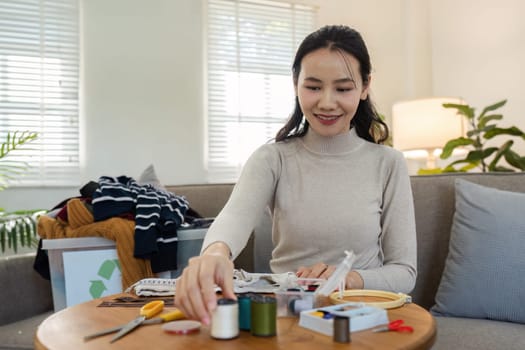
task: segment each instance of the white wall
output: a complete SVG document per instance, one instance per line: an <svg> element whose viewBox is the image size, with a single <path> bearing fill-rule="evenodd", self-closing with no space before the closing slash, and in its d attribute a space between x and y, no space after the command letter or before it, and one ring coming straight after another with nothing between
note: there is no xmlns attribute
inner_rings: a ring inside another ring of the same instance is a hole
<svg viewBox="0 0 525 350"><path fill-rule="evenodd" d="M142 170L153 163L162 182L168 184L195 183L205 181L204 159L203 52L203 1L188 0L81 0L82 68L81 114L82 154L81 185L102 175L126 175L138 178ZM8 210L23 208L50 208L66 198L78 195L79 186L74 188L10 188L0 193L0 206Z"/></svg>
<svg viewBox="0 0 525 350"><path fill-rule="evenodd" d="M514 125L525 131L525 120L523 116L525 109L525 70L523 66L525 59L525 22L522 17L525 12L525 3L521 0L431 0L431 10L432 16L431 25L433 90L436 95L449 95L462 97L470 104L477 107L478 114L484 107L504 99L508 99L507 103L500 111L504 116L501 126L508 127ZM525 142L517 139L515 143L520 154L525 153ZM496 138L496 145L503 144Z"/></svg>
<svg viewBox="0 0 525 350"><path fill-rule="evenodd" d="M83 118L85 122L85 164L83 180L97 179L101 174L138 176L149 163L153 163L165 183L184 183L203 180L204 174L202 154L204 149L203 84L202 9L200 1L155 0L155 4L145 0L83 0L84 98Z"/></svg>
<svg viewBox="0 0 525 350"><path fill-rule="evenodd" d="M152 162L162 182L167 185L206 182L203 55L204 0L82 0L82 64L82 176L79 183L83 184L102 175L125 175L136 177ZM372 93L379 111L390 118L392 104L399 100L434 95L460 95L478 105L509 97L505 119L525 129L525 120L519 118L518 110L524 110L519 97L525 88L517 84L524 74L520 65L524 58L523 44L520 35L525 31L518 17L525 5L519 0L501 0L496 3L509 6L495 8L490 0L303 0L320 6L319 25L337 23L348 24L361 32L370 50L373 68ZM66 198L78 195L78 188L10 189L0 192L0 206L10 210L25 208L49 208ZM473 9L478 9L484 20L474 16ZM488 18L491 13L502 13L502 16Z"/></svg>

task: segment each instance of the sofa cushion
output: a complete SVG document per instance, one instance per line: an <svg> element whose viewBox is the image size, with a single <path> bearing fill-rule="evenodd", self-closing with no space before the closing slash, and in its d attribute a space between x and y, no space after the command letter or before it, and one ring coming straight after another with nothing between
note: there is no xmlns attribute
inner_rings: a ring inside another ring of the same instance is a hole
<svg viewBox="0 0 525 350"><path fill-rule="evenodd" d="M523 204L525 204L525 194L500 190L479 185L460 179L456 179L456 209L453 221L448 255L444 272L436 296L436 304L431 310L435 315L480 318L525 323L525 293L525 281L522 277L522 273L525 269L525 215L523 215Z"/></svg>
<svg viewBox="0 0 525 350"><path fill-rule="evenodd" d="M2 305L0 308L0 326L21 320L53 309L53 305L52 290L50 281L43 278L34 270L33 265L35 260L36 252L21 254L10 256L0 257L0 279L2 286L0 289L0 298Z"/></svg>
<svg viewBox="0 0 525 350"><path fill-rule="evenodd" d="M9 350L18 349L34 349L34 336L40 323L53 313L50 311L22 320L1 326L0 327L0 350L9 349Z"/></svg>
<svg viewBox="0 0 525 350"><path fill-rule="evenodd" d="M145 185L147 184L151 185L155 188L161 190L166 190L164 186L161 183L157 175L154 167L151 163L141 174L137 182L141 185Z"/></svg>
<svg viewBox="0 0 525 350"><path fill-rule="evenodd" d="M471 350L494 349L517 350L525 349L525 337L523 336L524 326L520 324L487 320L463 318L445 317L435 317L437 329L437 334L436 341L431 350L448 350L452 349Z"/></svg>

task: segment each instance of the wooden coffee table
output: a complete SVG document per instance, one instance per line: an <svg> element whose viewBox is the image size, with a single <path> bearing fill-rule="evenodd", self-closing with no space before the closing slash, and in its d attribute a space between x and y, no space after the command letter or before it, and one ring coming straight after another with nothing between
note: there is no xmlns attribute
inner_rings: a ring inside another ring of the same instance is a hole
<svg viewBox="0 0 525 350"><path fill-rule="evenodd" d="M159 325L142 326L118 341L109 344L111 334L87 341L82 340L85 335L128 322L137 316L139 307L99 307L102 301L115 299L115 295L72 306L47 317L38 328L35 339L35 349L73 349L77 350L88 349L93 350L114 349L139 349L143 350L154 349L222 349L226 350L247 349L284 349L288 350L327 349L346 347L353 349L428 349L434 344L436 333L435 320L426 310L415 304L410 304L388 311L390 320L401 319L414 328L414 333L400 333L394 332L374 333L370 330L351 333L351 343L347 344L335 343L331 337L298 326L298 318L277 318L277 337L262 337L252 336L248 331L241 331L239 337L232 340L216 340L210 337L210 328L204 325L199 332L186 335L177 335L165 333ZM174 308L167 306L165 312Z"/></svg>

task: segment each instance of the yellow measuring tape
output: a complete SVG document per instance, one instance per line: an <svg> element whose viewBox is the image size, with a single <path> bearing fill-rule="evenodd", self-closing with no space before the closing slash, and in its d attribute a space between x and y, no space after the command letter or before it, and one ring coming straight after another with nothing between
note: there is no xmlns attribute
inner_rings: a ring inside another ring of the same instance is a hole
<svg viewBox="0 0 525 350"><path fill-rule="evenodd" d="M377 290L365 290L355 289L353 290L346 290L342 292L335 292L330 295L330 302L333 304L338 304L347 303L350 301L343 299L346 297L379 297L384 298L390 301L379 302L375 302L359 301L367 305L378 307L385 309L389 309L396 308L402 306L407 303L411 303L413 301L409 295L402 293L397 293L385 291Z"/></svg>

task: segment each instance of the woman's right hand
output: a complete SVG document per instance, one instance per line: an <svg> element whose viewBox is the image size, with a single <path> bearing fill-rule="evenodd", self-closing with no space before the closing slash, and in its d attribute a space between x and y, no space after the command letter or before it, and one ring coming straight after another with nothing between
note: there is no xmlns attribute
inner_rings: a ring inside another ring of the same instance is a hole
<svg viewBox="0 0 525 350"><path fill-rule="evenodd" d="M233 263L229 258L229 249L222 241L211 245L205 250L201 256L190 258L187 266L183 271L182 275L177 279L176 285L175 304L185 315L188 319L197 319L207 325L210 325L211 315L217 305L217 298L215 289L218 285L222 290L222 297L227 298L236 299L233 287Z"/></svg>

